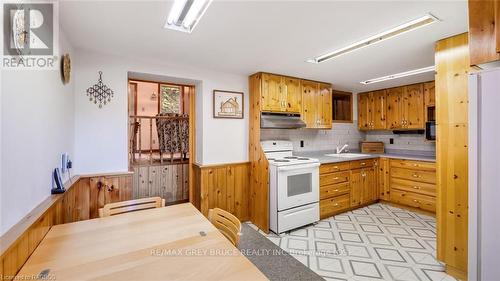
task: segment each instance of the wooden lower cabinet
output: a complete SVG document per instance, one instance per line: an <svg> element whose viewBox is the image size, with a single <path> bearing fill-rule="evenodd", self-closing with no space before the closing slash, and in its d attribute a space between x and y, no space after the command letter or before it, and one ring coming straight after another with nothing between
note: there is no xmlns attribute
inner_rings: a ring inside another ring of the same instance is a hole
<svg viewBox="0 0 500 281"><path fill-rule="evenodd" d="M378 186L379 198L383 200L389 201L390 199L390 160L387 158L380 158L379 160L378 171Z"/></svg>
<svg viewBox="0 0 500 281"><path fill-rule="evenodd" d="M414 161L410 160L392 159L390 161L390 201L398 204L405 205L427 211L434 212L436 211L436 170L434 162Z"/></svg>
<svg viewBox="0 0 500 281"><path fill-rule="evenodd" d="M409 192L397 189L393 189L391 192L391 201L398 204L405 205L424 210L428 211L435 212L436 208L436 198L433 196L428 196L413 192Z"/></svg>
<svg viewBox="0 0 500 281"><path fill-rule="evenodd" d="M336 214L340 212L344 211L350 207L350 201L349 194L345 194L343 195L337 196L326 199L321 200L320 203L320 214L321 218L325 218Z"/></svg>
<svg viewBox="0 0 500 281"><path fill-rule="evenodd" d="M339 163L325 164L321 165L320 170L320 217L325 218L362 205L378 200L378 192L377 167L378 159L368 159L366 160L348 161Z"/></svg>

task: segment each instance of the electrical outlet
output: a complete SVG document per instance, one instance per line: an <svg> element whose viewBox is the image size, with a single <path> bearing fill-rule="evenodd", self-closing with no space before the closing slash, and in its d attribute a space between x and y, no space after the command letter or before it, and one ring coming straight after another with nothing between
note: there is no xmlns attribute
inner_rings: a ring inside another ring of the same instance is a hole
<svg viewBox="0 0 500 281"><path fill-rule="evenodd" d="M392 138L390 138L390 144L394 144L394 139Z"/></svg>
<svg viewBox="0 0 500 281"><path fill-rule="evenodd" d="M304 147L304 140L300 140L300 147Z"/></svg>

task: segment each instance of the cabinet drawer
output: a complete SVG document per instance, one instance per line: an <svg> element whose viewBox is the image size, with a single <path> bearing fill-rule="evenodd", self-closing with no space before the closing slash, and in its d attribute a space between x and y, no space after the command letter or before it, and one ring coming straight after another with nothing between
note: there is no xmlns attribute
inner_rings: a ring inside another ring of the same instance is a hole
<svg viewBox="0 0 500 281"><path fill-rule="evenodd" d="M409 192L391 188L391 200L392 202L417 208L428 211L435 212L436 208L436 201L435 197Z"/></svg>
<svg viewBox="0 0 500 281"><path fill-rule="evenodd" d="M346 194L342 195L326 199L320 201L320 216L322 219L331 216L349 208L350 202L349 194Z"/></svg>
<svg viewBox="0 0 500 281"><path fill-rule="evenodd" d="M320 167L320 174L322 174L336 172L349 170L349 162L339 162L341 163L336 163L322 164Z"/></svg>
<svg viewBox="0 0 500 281"><path fill-rule="evenodd" d="M322 186L320 188L320 199L326 199L332 197L341 195L350 192L350 185L349 181L344 183L337 184Z"/></svg>
<svg viewBox="0 0 500 281"><path fill-rule="evenodd" d="M349 182L349 178L350 172L348 171L342 171L344 172L340 172L327 174L320 175L320 186L324 186L329 185L346 182Z"/></svg>
<svg viewBox="0 0 500 281"><path fill-rule="evenodd" d="M362 160L352 161L350 163L350 169L357 169L361 168L370 167L374 166L374 163L376 159L364 159L366 160Z"/></svg>
<svg viewBox="0 0 500 281"><path fill-rule="evenodd" d="M395 159L391 159L391 167L401 168L412 169L430 171L434 171L436 170L436 166L434 162L415 161L413 160Z"/></svg>
<svg viewBox="0 0 500 281"><path fill-rule="evenodd" d="M436 172L426 171L408 169L392 167L391 170L391 178L397 178L410 180L419 182L436 183Z"/></svg>
<svg viewBox="0 0 500 281"><path fill-rule="evenodd" d="M433 184L426 183L414 181L395 178L391 179L390 187L410 192L413 192L421 194L435 197L436 195L436 186Z"/></svg>

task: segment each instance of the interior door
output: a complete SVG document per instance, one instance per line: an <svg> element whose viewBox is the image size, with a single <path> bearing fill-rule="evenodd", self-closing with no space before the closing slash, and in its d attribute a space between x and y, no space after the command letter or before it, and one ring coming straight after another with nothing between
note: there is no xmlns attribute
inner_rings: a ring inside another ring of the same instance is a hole
<svg viewBox="0 0 500 281"><path fill-rule="evenodd" d="M373 92L372 97L372 111L372 115L371 113L372 119L372 129L377 130L382 130L387 128L386 119L386 91L384 90L381 90Z"/></svg>
<svg viewBox="0 0 500 281"><path fill-rule="evenodd" d="M387 89L387 129L398 129L402 128L402 110L401 105L402 101L403 87L398 87L394 88Z"/></svg>
<svg viewBox="0 0 500 281"><path fill-rule="evenodd" d="M424 113L423 90L423 84L417 84L413 85L405 86L403 94L404 98L403 110L404 122L404 127L410 129L424 129Z"/></svg>
<svg viewBox="0 0 500 281"><path fill-rule="evenodd" d="M370 126L369 125L368 111L369 93L364 93L362 94L358 94L358 128L361 130L368 130Z"/></svg>
<svg viewBox="0 0 500 281"><path fill-rule="evenodd" d="M319 84L319 93L318 110L319 108L318 116L319 122L319 127L324 128L331 128L332 124L332 90L331 85L327 84Z"/></svg>
<svg viewBox="0 0 500 281"><path fill-rule="evenodd" d="M289 77L285 77L284 80L285 80L286 106L286 111L292 113L299 113L301 112L301 108L302 98L300 84L300 79L291 78Z"/></svg>
<svg viewBox="0 0 500 281"><path fill-rule="evenodd" d="M262 75L262 80L261 107L262 111L275 112L280 112L285 111L283 93L282 76L264 73Z"/></svg>
<svg viewBox="0 0 500 281"><path fill-rule="evenodd" d="M301 85L302 93L302 103L303 103L301 116L302 120L307 124L307 128L315 128L318 126L317 117L317 113L318 103L317 105L318 97L318 83L310 81L302 81Z"/></svg>

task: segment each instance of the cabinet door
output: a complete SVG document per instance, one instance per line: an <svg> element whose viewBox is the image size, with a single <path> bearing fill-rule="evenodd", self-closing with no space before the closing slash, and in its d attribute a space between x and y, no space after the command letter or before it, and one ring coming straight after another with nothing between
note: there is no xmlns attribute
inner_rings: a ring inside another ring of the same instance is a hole
<svg viewBox="0 0 500 281"><path fill-rule="evenodd" d="M318 103L317 105L318 97L317 99L319 88L319 84L314 82L308 81L301 81L302 97L302 112L301 116L302 120L307 124L307 128L317 128L318 124L317 111Z"/></svg>
<svg viewBox="0 0 500 281"><path fill-rule="evenodd" d="M301 111L301 104L302 98L300 84L300 79L291 78L289 77L285 77L284 80L285 85L286 101L286 110L287 112L296 113L300 113Z"/></svg>
<svg viewBox="0 0 500 281"><path fill-rule="evenodd" d="M389 159L385 158L380 158L379 163L378 177L379 193L379 198L383 200L389 201L390 199L390 195L389 174L389 170L390 164Z"/></svg>
<svg viewBox="0 0 500 281"><path fill-rule="evenodd" d="M264 73L262 76L262 82L261 105L261 111L278 112L286 111L284 103L282 79L282 76Z"/></svg>
<svg viewBox="0 0 500 281"><path fill-rule="evenodd" d="M424 129L424 118L423 91L423 84L415 84L415 85L404 86L403 97L403 127L409 129Z"/></svg>
<svg viewBox="0 0 500 281"><path fill-rule="evenodd" d="M402 128L402 101L403 87L392 88L387 90L387 129L398 129Z"/></svg>
<svg viewBox="0 0 500 281"><path fill-rule="evenodd" d="M369 97L370 93L362 93L358 94L358 128L361 130L368 130L370 126L369 127L368 109Z"/></svg>
<svg viewBox="0 0 500 281"><path fill-rule="evenodd" d="M425 83L424 84L424 101L425 107L430 106L435 106L435 82L433 81Z"/></svg>
<svg viewBox="0 0 500 281"><path fill-rule="evenodd" d="M351 199L350 197L351 202L350 206L353 207L359 206L361 204L362 196L363 182L362 169L354 169L356 170L351 170L350 181L351 190L350 191Z"/></svg>
<svg viewBox="0 0 500 281"><path fill-rule="evenodd" d="M361 172L361 177L363 181L361 194L362 194L361 204L364 204L375 200L376 187L375 168L371 168L367 169L363 169Z"/></svg>
<svg viewBox="0 0 500 281"><path fill-rule="evenodd" d="M323 128L332 128L332 89L331 85L327 84L321 84L319 85L318 108L318 127Z"/></svg>
<svg viewBox="0 0 500 281"><path fill-rule="evenodd" d="M372 129L377 130L382 130L387 128L386 121L386 91L384 90L380 90L372 93L371 103L372 109L371 108L372 124Z"/></svg>

